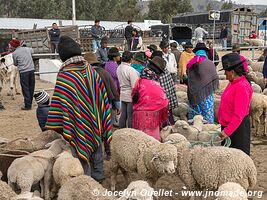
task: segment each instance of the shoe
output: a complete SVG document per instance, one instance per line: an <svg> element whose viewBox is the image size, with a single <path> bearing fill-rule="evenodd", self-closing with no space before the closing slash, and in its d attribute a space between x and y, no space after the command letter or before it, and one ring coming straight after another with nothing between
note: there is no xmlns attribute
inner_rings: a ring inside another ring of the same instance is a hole
<svg viewBox="0 0 267 200"><path fill-rule="evenodd" d="M23 107L21 107L21 110L31 110L31 108Z"/></svg>

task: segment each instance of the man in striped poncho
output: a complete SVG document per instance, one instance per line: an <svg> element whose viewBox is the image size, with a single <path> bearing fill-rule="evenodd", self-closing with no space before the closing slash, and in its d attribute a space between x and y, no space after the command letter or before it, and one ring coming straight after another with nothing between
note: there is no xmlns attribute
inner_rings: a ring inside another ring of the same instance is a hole
<svg viewBox="0 0 267 200"><path fill-rule="evenodd" d="M108 143L111 139L111 125L109 104L106 90L102 81L96 72L84 59L81 55L81 49L79 45L69 37L65 36L61 36L58 46L59 55L63 63L58 75L48 115L46 126L47 129L54 130L60 133L71 145L73 155L79 158L84 169L86 175L90 175L98 181L104 180L102 150L101 145L103 140Z"/></svg>

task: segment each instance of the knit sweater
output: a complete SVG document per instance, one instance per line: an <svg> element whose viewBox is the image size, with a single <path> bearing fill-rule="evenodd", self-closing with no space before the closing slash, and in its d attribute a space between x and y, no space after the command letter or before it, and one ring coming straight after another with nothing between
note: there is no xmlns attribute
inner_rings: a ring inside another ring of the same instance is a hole
<svg viewBox="0 0 267 200"><path fill-rule="evenodd" d="M242 121L249 113L250 104L252 96L252 88L244 76L240 76L242 77L236 79L228 84L228 85L225 89L221 97L221 100L218 112L218 120L221 125L226 127L223 131L229 136L238 128Z"/></svg>

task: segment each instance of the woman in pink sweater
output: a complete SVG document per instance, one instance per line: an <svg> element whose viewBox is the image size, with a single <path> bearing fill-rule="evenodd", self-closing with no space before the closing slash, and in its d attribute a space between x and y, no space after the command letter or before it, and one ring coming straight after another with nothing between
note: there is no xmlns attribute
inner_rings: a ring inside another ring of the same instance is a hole
<svg viewBox="0 0 267 200"><path fill-rule="evenodd" d="M244 64L245 60L242 60L238 54L234 53L230 53L222 57L223 70L225 70L226 79L230 82L224 91L221 97L221 101L218 112L218 119L223 129L220 135L221 139L225 139L227 137L231 138L231 147L239 149L249 155L250 153L250 132L249 109L252 96L252 88L250 84L246 78L246 71L244 68Z"/></svg>

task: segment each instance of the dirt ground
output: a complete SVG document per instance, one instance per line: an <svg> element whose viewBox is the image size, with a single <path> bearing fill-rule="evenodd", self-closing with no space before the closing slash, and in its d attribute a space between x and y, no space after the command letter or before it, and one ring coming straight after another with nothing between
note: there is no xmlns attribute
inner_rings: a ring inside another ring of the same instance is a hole
<svg viewBox="0 0 267 200"><path fill-rule="evenodd" d="M37 107L35 102L32 110L28 111L23 111L19 109L23 104L23 100L22 95L17 95L15 100L11 100L11 97L7 96L7 88L4 88L3 95L3 103L6 109L4 111L0 111L0 137L6 138L11 140L19 138L29 138L40 132L35 112ZM258 182L256 188L253 189L256 191L261 191L264 193L261 199L267 200L267 158L266 154L267 150L267 138L252 138L252 146L251 144L252 155L251 156L257 168L258 174ZM182 190L183 185L179 178L174 178L171 176L163 176L157 183L157 189L161 188L165 188L167 190L173 190L174 192L178 192ZM49 88L53 87L53 84L43 81L41 81L37 76L36 81L36 89ZM108 165L108 161L105 161L105 168L106 180L102 183L105 188L110 188L110 178ZM121 174L120 176L119 174L118 179L117 189L121 190L127 187ZM161 197L160 200L187 199L177 195L174 195L170 197ZM251 58L251 52L245 51L241 53L245 56ZM261 52L256 52L255 57L259 56ZM220 52L219 55L221 56L227 52ZM253 199L258 199L256 195ZM20 86L18 83L18 87L20 91Z"/></svg>

